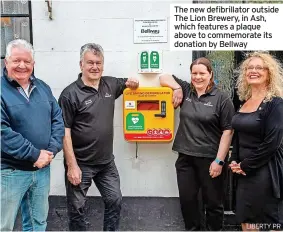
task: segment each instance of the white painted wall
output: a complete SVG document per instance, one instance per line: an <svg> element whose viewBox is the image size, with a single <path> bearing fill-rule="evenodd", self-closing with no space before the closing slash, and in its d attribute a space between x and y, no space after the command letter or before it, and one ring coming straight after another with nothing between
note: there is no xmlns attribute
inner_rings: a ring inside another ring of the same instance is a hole
<svg viewBox="0 0 283 232"><path fill-rule="evenodd" d="M174 1L92 1L53 1L53 21L48 20L47 7L45 1L32 1L33 37L36 63L35 68L36 76L48 83L57 99L64 88L77 79L79 71L79 50L82 45L88 42L94 42L99 44L105 49L105 69L104 74L119 77L138 77L142 86L159 86L158 74L142 75L137 74L137 53L145 49L158 49L163 51L163 71L175 74L181 78L188 79L188 72L192 57L192 52L170 52L169 43L155 44L133 44L133 18L140 18L148 19L155 18L168 18L168 30L169 26L170 3ZM115 127L114 144L114 153L116 157L116 163L120 173L122 192L124 196L156 196L171 197L178 196L175 169L174 165L177 155L171 152L172 143L162 144L138 144L138 161L135 157L136 143L128 143L123 138L122 103L122 96L116 102L114 123ZM51 190L51 195L65 195L63 158L62 151L52 163ZM88 195L100 195L93 185ZM178 126L178 111L176 111L175 125Z"/></svg>

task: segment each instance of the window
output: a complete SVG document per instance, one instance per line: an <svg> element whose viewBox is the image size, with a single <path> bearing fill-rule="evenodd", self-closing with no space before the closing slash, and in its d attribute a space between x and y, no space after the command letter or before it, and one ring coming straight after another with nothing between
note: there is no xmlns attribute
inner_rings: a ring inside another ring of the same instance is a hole
<svg viewBox="0 0 283 232"><path fill-rule="evenodd" d="M18 39L24 39L32 43L32 29L31 6L31 1L23 0L17 0L13 1L9 0L1 0L1 70L4 66L4 60L6 52L6 46L11 40Z"/></svg>

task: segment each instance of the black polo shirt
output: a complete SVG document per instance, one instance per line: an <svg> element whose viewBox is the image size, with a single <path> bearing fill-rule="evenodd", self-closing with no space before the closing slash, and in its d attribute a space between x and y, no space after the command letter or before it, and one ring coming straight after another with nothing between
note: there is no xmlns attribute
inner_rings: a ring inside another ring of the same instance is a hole
<svg viewBox="0 0 283 232"><path fill-rule="evenodd" d="M105 76L101 77L98 89L93 88L85 85L81 79L81 73L77 80L64 89L59 98L59 104L62 109L65 126L67 128L71 128L71 133L73 148L77 161L81 163L92 164L104 164L109 162L114 158L113 153L113 122L115 101L123 92L126 87L125 83L128 79Z"/></svg>
<svg viewBox="0 0 283 232"><path fill-rule="evenodd" d="M173 151L193 156L202 157L215 158L217 154L221 137L224 130L232 129L231 125L231 121L234 114L234 107L232 101L228 95L228 94L221 91L215 86L210 89L207 93L198 98L197 93L193 90L190 89L190 84L187 82L177 78L174 76L175 79L182 88L184 97L180 107L180 122L173 145Z"/></svg>

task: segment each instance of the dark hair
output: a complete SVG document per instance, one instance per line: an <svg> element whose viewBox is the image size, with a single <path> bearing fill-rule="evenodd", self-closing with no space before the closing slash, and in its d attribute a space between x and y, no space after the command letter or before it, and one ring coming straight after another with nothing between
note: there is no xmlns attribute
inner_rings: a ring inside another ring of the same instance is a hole
<svg viewBox="0 0 283 232"><path fill-rule="evenodd" d="M212 65L209 59L205 57L201 57L197 59L192 62L190 66L190 70L192 73L192 69L194 65L198 65L201 64L205 66L206 66L208 72L212 75L209 83L207 87L206 92L208 91L215 85L214 80L214 75L212 67ZM191 86L194 90L194 87L191 83Z"/></svg>

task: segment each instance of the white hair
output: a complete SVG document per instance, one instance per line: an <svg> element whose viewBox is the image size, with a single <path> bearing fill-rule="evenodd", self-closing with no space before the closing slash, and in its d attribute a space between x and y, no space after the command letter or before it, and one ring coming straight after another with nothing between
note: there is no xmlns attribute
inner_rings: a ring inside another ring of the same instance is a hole
<svg viewBox="0 0 283 232"><path fill-rule="evenodd" d="M32 59L34 59L34 51L33 47L30 43L25 40L21 39L15 39L17 40L10 41L7 46L6 49L6 53L5 57L6 59L10 57L12 52L12 49L15 48L22 48L30 52L32 56Z"/></svg>

